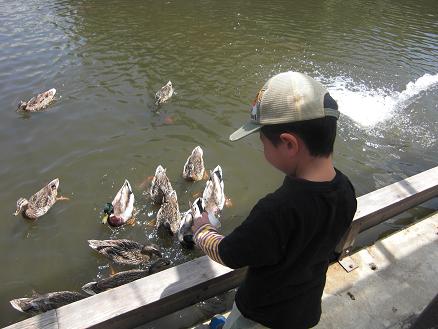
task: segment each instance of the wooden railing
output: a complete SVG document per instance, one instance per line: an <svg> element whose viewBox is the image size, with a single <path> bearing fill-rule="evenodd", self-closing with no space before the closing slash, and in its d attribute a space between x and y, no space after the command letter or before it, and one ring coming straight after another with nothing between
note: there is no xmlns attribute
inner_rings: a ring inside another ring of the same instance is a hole
<svg viewBox="0 0 438 329"><path fill-rule="evenodd" d="M153 275L45 313L11 325L9 329L22 328L131 328L154 320L236 287L244 279L245 269L233 270L211 261L206 255L199 258L171 268ZM358 209L350 228L336 249L342 258L350 253L357 235L361 232L434 197L438 196L438 166L419 174L367 194L358 198Z"/></svg>

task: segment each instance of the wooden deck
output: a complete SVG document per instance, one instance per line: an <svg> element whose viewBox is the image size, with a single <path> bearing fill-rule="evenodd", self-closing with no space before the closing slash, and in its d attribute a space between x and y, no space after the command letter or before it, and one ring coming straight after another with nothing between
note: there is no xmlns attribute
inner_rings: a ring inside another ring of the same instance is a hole
<svg viewBox="0 0 438 329"><path fill-rule="evenodd" d="M336 262L329 267L322 303L323 313L320 323L314 329L335 329L344 328L367 329L380 329L384 328L399 329L405 329L410 328L412 324L433 299L438 292L438 213L408 228L383 239L372 246L354 253L351 257L358 266L353 272L347 272ZM209 320L193 328L200 329L207 329Z"/></svg>
<svg viewBox="0 0 438 329"><path fill-rule="evenodd" d="M150 276L111 290L36 316L9 326L10 329L23 328L131 328L162 317L238 286L244 276L245 268L233 271L212 261L205 256ZM365 195L358 198L358 209L351 228L344 238L338 249L342 256L348 256L354 243L355 238L360 232L434 197L438 196L438 166L429 170Z"/></svg>

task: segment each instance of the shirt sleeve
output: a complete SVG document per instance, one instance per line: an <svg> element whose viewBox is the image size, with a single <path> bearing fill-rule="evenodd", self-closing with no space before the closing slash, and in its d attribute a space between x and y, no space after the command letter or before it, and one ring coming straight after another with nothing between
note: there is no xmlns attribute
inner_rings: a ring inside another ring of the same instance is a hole
<svg viewBox="0 0 438 329"><path fill-rule="evenodd" d="M219 252L218 247L220 242L224 237L218 233L212 225L207 224L200 227L194 234L194 241L197 246L207 255L212 259L220 264L225 265L219 256Z"/></svg>
<svg viewBox="0 0 438 329"><path fill-rule="evenodd" d="M230 234L222 239L219 244L219 256L222 262L227 266L231 268L238 268L246 266L257 267L272 265L278 263L283 257L293 225L292 218L290 215L286 217L282 215L281 209L273 209L265 205L270 202L262 198L252 210L247 219Z"/></svg>

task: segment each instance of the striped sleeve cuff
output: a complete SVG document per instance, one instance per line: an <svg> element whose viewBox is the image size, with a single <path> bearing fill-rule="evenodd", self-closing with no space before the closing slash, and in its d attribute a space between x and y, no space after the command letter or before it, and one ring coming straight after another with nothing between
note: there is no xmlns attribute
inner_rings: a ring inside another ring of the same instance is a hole
<svg viewBox="0 0 438 329"><path fill-rule="evenodd" d="M197 246L206 254L212 259L220 264L225 265L221 259L219 255L219 244L224 237L218 233L214 227L209 224L205 224L199 228L194 234L194 241Z"/></svg>

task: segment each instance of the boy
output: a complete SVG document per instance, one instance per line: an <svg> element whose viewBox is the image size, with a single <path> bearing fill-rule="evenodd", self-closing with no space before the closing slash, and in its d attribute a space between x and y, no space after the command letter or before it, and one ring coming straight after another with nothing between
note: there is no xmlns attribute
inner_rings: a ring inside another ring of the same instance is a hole
<svg viewBox="0 0 438 329"><path fill-rule="evenodd" d="M321 314L321 300L329 261L337 244L350 225L356 210L356 201L354 189L347 177L334 168L332 160L333 146L336 135L336 126L339 115L337 104L321 84L307 75L295 72L285 72L272 77L258 93L251 110L251 120L230 136L231 142L259 131L266 161L286 175L282 186L274 192L259 200L245 221L226 237L220 235L210 223L206 212L193 221L194 242L213 260L231 268L248 267L246 277L237 292L233 309L223 328L309 328L318 324Z"/></svg>

